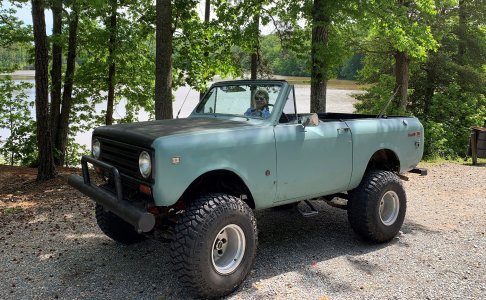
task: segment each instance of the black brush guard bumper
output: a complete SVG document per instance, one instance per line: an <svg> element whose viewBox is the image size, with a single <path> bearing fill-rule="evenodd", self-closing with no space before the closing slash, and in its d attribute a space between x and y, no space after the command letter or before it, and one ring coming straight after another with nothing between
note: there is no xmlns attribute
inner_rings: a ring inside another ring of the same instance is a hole
<svg viewBox="0 0 486 300"><path fill-rule="evenodd" d="M80 191L91 198L97 203L101 205L107 210L113 213L128 223L134 226L138 233L151 231L155 225L155 216L152 214L134 205L127 201L123 200L123 195L119 171L116 167L88 156L83 156L81 161L83 177L76 175L70 175L68 178L68 184ZM94 165L109 171L113 174L115 185L116 194L110 192L91 183L88 168L88 162Z"/></svg>

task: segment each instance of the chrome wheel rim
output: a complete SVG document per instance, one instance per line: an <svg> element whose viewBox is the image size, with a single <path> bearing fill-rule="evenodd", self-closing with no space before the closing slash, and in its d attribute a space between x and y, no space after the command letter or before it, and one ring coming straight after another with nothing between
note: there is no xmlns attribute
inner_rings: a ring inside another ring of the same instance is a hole
<svg viewBox="0 0 486 300"><path fill-rule="evenodd" d="M232 273L240 264L245 253L246 241L242 228L235 224L230 224L221 229L214 240L212 247L212 262L215 269L219 274L226 275Z"/></svg>
<svg viewBox="0 0 486 300"><path fill-rule="evenodd" d="M398 216L400 208L399 198L396 192L392 191L387 191L380 200L379 213L381 221L384 225L389 226L394 224Z"/></svg>

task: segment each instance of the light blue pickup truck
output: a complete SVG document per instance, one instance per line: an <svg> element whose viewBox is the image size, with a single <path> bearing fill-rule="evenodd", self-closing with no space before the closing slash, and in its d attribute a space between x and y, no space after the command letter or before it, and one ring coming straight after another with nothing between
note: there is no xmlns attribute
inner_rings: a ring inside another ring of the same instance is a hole
<svg viewBox="0 0 486 300"><path fill-rule="evenodd" d="M83 176L70 175L68 183L96 201L96 219L101 230L113 240L126 244L137 242L147 237L159 237L171 242L171 257L181 282L201 297L216 297L229 294L239 286L251 270L257 250L257 227L253 210L282 206L309 207L302 214L307 217L317 214L309 199L328 201L339 198L347 212L352 228L363 238L376 242L388 242L398 233L404 220L406 209L406 195L400 180L400 173L412 171L424 174L425 170L415 168L423 154L424 133L422 124L414 117L365 115L334 113L301 114L297 110L294 88L285 81L274 80L215 82L188 118L113 125L95 128L92 138L92 156L82 158ZM89 164L93 167L103 183L98 185L91 182Z"/></svg>

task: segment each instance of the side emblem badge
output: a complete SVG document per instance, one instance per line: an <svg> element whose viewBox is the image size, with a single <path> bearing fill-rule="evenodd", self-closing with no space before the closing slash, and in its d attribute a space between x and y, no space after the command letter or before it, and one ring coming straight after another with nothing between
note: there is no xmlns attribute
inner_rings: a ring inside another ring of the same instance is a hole
<svg viewBox="0 0 486 300"><path fill-rule="evenodd" d="M177 165L180 164L181 160L180 157L173 157L172 159L172 163L173 165Z"/></svg>

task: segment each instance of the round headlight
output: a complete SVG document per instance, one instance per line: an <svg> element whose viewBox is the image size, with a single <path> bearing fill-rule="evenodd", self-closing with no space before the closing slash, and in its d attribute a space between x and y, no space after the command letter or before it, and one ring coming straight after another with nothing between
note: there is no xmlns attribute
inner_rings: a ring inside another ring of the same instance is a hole
<svg viewBox="0 0 486 300"><path fill-rule="evenodd" d="M92 142L92 154L94 158L99 159L101 153L101 149L99 140L98 139L94 139Z"/></svg>
<svg viewBox="0 0 486 300"><path fill-rule="evenodd" d="M146 151L142 151L140 154L139 159L139 170L143 178L148 178L151 174L151 159L150 155Z"/></svg>

